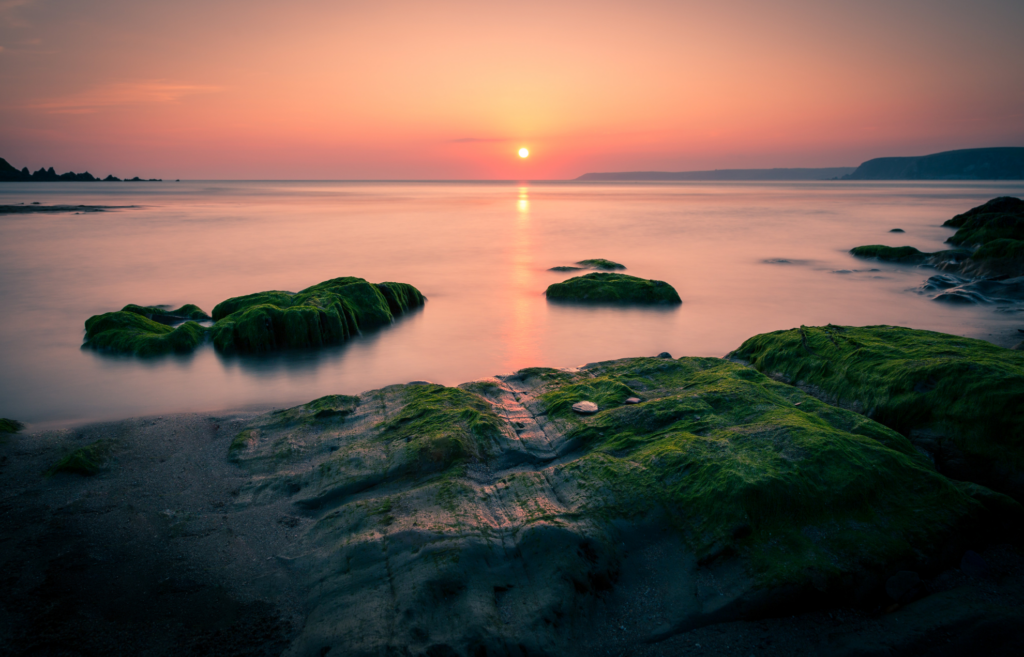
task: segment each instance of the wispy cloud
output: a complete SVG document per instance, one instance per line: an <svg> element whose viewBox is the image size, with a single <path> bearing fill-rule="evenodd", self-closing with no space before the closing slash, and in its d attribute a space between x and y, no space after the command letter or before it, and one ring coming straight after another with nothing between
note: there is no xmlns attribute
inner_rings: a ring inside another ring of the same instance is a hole
<svg viewBox="0 0 1024 657"><path fill-rule="evenodd" d="M451 143L474 143L497 142L509 141L505 138L485 138L465 137L467 138L462 138L447 140Z"/></svg>
<svg viewBox="0 0 1024 657"><path fill-rule="evenodd" d="M113 83L63 97L55 98L32 104L28 107L56 114L78 114L95 112L102 108L158 103L173 103L188 95L220 91L220 87L174 83L163 81L146 81L127 83Z"/></svg>
<svg viewBox="0 0 1024 657"><path fill-rule="evenodd" d="M0 0L0 23L9 27L28 27L28 23L18 16L18 9L31 4L36 0Z"/></svg>

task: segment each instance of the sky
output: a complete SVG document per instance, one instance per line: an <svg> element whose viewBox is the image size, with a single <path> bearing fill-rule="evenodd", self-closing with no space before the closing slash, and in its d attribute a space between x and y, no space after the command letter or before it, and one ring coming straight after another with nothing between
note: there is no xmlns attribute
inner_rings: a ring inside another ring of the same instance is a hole
<svg viewBox="0 0 1024 657"><path fill-rule="evenodd" d="M0 0L0 155L15 166L170 179L564 179L595 171L851 166L873 157L915 155L971 147L1024 146L1024 5L1023 0L628 0L463 1L340 0Z"/></svg>

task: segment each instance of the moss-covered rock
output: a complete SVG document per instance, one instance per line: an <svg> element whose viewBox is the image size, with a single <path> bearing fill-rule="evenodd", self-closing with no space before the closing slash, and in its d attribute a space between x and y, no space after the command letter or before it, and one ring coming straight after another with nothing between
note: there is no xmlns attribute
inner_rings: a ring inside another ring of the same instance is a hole
<svg viewBox="0 0 1024 657"><path fill-rule="evenodd" d="M0 418L0 433L11 433L11 434L20 432L24 428L24 424L18 421L6 418Z"/></svg>
<svg viewBox="0 0 1024 657"><path fill-rule="evenodd" d="M353 654L382 654L393 648L428 654L432 646L445 645L455 654L506 654L510 644L525 654L566 654L577 640L600 628L592 613L598 596L613 605L621 582L635 581L639 573L656 573L659 584L644 595L651 614L631 629L639 639L661 637L703 624L770 613L796 592L845 602L878 588L889 574L939 557L960 532L972 532L989 513L1019 521L1022 508L1004 495L944 478L904 436L860 414L832 406L746 366L714 358L641 358L597 363L573 372L539 368L452 388L430 384L394 385L339 402L348 412L319 420L309 405L261 416L236 437L231 458L255 475L237 496L238 506L292 503L309 518L285 560L307 581L309 617L291 649L297 654L313 653L332 643ZM599 402L600 411L587 417L572 412L571 405L584 398Z"/></svg>
<svg viewBox="0 0 1024 657"><path fill-rule="evenodd" d="M204 321L212 318L195 304L187 304L177 309L172 309L162 306L139 306L135 304L129 304L122 308L122 312L132 312L161 323L173 325L188 320Z"/></svg>
<svg viewBox="0 0 1024 657"><path fill-rule="evenodd" d="M575 264L582 267L610 271L626 269L625 265L605 259L588 259L579 261Z"/></svg>
<svg viewBox="0 0 1024 657"><path fill-rule="evenodd" d="M605 273L591 273L551 285L545 290L548 300L594 303L669 304L678 304L682 302L676 290L665 281L649 280L623 274Z"/></svg>
<svg viewBox="0 0 1024 657"><path fill-rule="evenodd" d="M391 323L396 316L422 305L426 299L411 285L391 282L374 285L356 277L343 277L330 280L307 288L296 294L278 291L264 292L226 300L215 307L213 313L216 323L211 330L215 348L225 352L258 353L288 348L319 347L343 342L359 332Z"/></svg>
<svg viewBox="0 0 1024 657"><path fill-rule="evenodd" d="M952 245L979 246L1000 239L1024 240L1024 201L1014 197L998 197L944 222L944 226L958 228L957 232L946 241Z"/></svg>
<svg viewBox="0 0 1024 657"><path fill-rule="evenodd" d="M908 246L898 247L893 247L881 245L867 245L853 248L850 253L858 257L869 258L874 258L885 261L896 262L906 264L915 264L925 262L931 254L924 253L913 247Z"/></svg>
<svg viewBox="0 0 1024 657"><path fill-rule="evenodd" d="M79 474L85 476L92 476L99 473L108 460L115 446L113 440L101 439L74 450L65 456L47 471L46 475L53 475L59 473Z"/></svg>
<svg viewBox="0 0 1024 657"><path fill-rule="evenodd" d="M760 335L747 340L733 355L754 365L759 370L808 387L825 399L850 406L908 437L931 455L940 469L952 476L979 482L1024 501L1024 382L1024 355L983 341L932 332L889 326L847 327L805 327Z"/></svg>
<svg viewBox="0 0 1024 657"><path fill-rule="evenodd" d="M152 320L135 312L118 311L90 317L85 323L85 342L83 346L100 351L150 357L174 353L183 354L190 353L206 339L206 328L193 321L188 321L175 328Z"/></svg>

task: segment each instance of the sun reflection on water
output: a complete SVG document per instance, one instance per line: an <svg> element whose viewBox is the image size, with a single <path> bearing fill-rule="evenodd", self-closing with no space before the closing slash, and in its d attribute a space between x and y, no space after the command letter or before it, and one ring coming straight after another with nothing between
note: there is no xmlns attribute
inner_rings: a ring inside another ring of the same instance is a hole
<svg viewBox="0 0 1024 657"><path fill-rule="evenodd" d="M544 301L536 288L532 248L529 188L521 185L518 190L513 230L509 243L512 271L509 296L513 305L510 324L506 333L506 349L505 368L511 371L534 365L540 362L540 355L536 339L539 317Z"/></svg>

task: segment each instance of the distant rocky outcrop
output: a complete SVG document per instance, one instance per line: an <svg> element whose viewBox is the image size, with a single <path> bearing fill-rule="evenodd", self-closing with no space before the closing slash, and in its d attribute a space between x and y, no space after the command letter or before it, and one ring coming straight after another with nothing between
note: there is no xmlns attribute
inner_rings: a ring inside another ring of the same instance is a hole
<svg viewBox="0 0 1024 657"><path fill-rule="evenodd" d="M850 174L843 176L845 180L1024 180L1024 147L1001 147L957 150L916 157L884 157L866 161Z"/></svg>
<svg viewBox="0 0 1024 657"><path fill-rule="evenodd" d="M122 179L112 175L102 179L94 176L88 172L81 173L69 172L61 174L56 173L53 167L42 168L31 174L26 166L19 170L0 157L0 182L41 182L82 181L86 182L99 181L121 181ZM137 176L126 180L132 182L159 182L163 179L142 179Z"/></svg>

